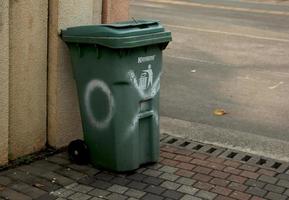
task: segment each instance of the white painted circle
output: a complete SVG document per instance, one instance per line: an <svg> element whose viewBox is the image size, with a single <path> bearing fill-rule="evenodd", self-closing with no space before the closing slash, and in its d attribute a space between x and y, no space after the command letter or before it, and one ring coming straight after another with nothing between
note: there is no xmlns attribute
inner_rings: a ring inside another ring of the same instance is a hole
<svg viewBox="0 0 289 200"><path fill-rule="evenodd" d="M109 124L113 116L114 99L110 89L109 88L106 83L100 80L96 79L92 80L88 83L88 84L85 91L84 100L86 112L89 121L92 126L98 129L102 129L107 127ZM102 91L107 97L108 99L108 103L109 109L107 114L105 118L101 120L97 120L94 115L91 106L91 95L93 91L97 90L97 89Z"/></svg>

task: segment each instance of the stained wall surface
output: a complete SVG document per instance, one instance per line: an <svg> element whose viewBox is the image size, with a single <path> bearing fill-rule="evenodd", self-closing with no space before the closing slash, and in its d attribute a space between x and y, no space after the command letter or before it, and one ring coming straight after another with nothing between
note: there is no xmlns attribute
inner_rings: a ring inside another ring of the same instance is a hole
<svg viewBox="0 0 289 200"><path fill-rule="evenodd" d="M102 14L103 12L102 18L102 22L105 23L109 23L119 21L123 21L128 20L129 16L129 0L103 0L103 9Z"/></svg>
<svg viewBox="0 0 289 200"><path fill-rule="evenodd" d="M8 128L9 116L8 112L9 100L9 16L9 0L1 0L0 3L0 36L1 34L0 41L1 46L0 57L0 112L0 165L1 165L6 163L8 158Z"/></svg>
<svg viewBox="0 0 289 200"><path fill-rule="evenodd" d="M72 77L72 70L69 53L67 47L59 36L60 30L72 26L101 23L102 17L102 0L88 0L84 1L74 0L10 0L0 0L0 42L1 46L0 59L0 165L7 163L9 159L12 160L25 155L36 152L46 147L46 143L57 148L66 146L71 140L82 137L82 129L75 83ZM109 16L110 19L116 19L120 18L119 12L112 12L115 7L110 5ZM118 6L128 7L129 6L121 3L125 2L112 0L115 4L119 2Z"/></svg>
<svg viewBox="0 0 289 200"><path fill-rule="evenodd" d="M84 5L83 1L75 0L51 0L49 7L50 11L49 20L49 65L48 63L49 71L48 111L48 139L49 145L57 148L65 146L72 140L82 137L82 129L75 82L73 79L71 63L68 49L64 42L60 38L59 34L61 30L71 26L85 25L90 24L97 24L101 22L101 0L86 0Z"/></svg>
<svg viewBox="0 0 289 200"><path fill-rule="evenodd" d="M48 8L48 0L32 0L28 1L24 0L19 0L15 1L10 1L10 12L9 16L10 28L10 35L9 40L10 48L9 57L10 61L9 104L9 151L10 159L14 159L21 156L37 151L45 147L46 139L46 99L47 77L47 30Z"/></svg>

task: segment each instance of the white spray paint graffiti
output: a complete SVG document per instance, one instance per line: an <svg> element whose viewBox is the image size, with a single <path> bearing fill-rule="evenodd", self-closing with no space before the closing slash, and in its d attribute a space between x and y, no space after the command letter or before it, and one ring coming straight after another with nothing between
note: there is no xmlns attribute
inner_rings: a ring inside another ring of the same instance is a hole
<svg viewBox="0 0 289 200"><path fill-rule="evenodd" d="M111 91L105 82L102 81L97 79L94 79L89 82L86 88L85 93L84 100L86 112L88 116L89 121L91 125L98 129L102 129L107 127L109 124L113 116L114 100L114 98L111 92ZM107 114L105 118L101 120L97 120L95 117L91 108L91 95L93 91L97 90L98 89L100 90L107 96L108 100L108 107L109 109Z"/></svg>
<svg viewBox="0 0 289 200"><path fill-rule="evenodd" d="M145 93L145 89L147 88L142 87L141 83L139 84L136 77L135 73L133 71L129 71L128 74L128 76L133 85L139 94L141 98L145 99L146 98L153 98L158 92L160 88L160 75L156 78L155 82L149 85L153 85L151 87L150 95L149 93ZM140 82L142 81L141 79Z"/></svg>
<svg viewBox="0 0 289 200"><path fill-rule="evenodd" d="M138 83L140 89L144 90L150 87L151 85L152 87L153 81L153 72L151 68L151 65L148 65L148 69L144 70L142 70L141 77L139 79L139 85Z"/></svg>
<svg viewBox="0 0 289 200"><path fill-rule="evenodd" d="M154 98L159 91L160 89L160 78L161 74L159 74L154 82L152 84L153 73L148 73L148 75L151 74L151 83L146 85L152 86L151 87L151 89L149 93L146 93L145 90L148 87L143 87L141 81L142 83L141 77L138 84L138 82L137 78L134 72L132 70L128 72L128 75L129 79L141 98L144 99L150 98ZM134 131L137 127L139 120L139 112L137 112L134 116L131 122L131 126L129 126L127 132L130 133ZM159 124L159 116L157 111L156 110L153 114L153 119L154 119L156 124ZM152 69L150 67L149 65L148 70Z"/></svg>
<svg viewBox="0 0 289 200"><path fill-rule="evenodd" d="M113 117L113 109L115 105L114 98L111 91L105 82L101 80L95 79L90 81L87 86L85 91L84 100L86 112L90 123L94 128L101 129L106 128L109 124ZM160 74L153 83L153 73L149 71L152 69L149 65L147 70L143 70L148 74L147 87L141 87L135 74L133 71L129 71L128 74L129 79L139 95L143 99L154 98L160 89ZM109 109L107 114L105 118L101 120L97 120L94 115L91 106L92 102L91 101L91 95L93 91L97 90L97 89L102 91L106 95L108 99L108 105ZM131 122L131 126L128 127L128 132L131 132L136 129L138 124L139 118L139 112L137 112L133 118ZM159 117L157 111L152 114L156 124L160 123L159 122ZM151 86L151 90L147 92L144 90Z"/></svg>

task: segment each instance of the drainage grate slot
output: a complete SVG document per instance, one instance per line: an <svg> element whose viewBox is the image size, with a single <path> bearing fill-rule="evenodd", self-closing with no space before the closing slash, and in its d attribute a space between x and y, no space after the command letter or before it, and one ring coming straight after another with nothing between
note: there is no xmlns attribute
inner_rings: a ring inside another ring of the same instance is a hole
<svg viewBox="0 0 289 200"><path fill-rule="evenodd" d="M252 157L247 155L245 156L241 159L241 160L246 162L250 160Z"/></svg>
<svg viewBox="0 0 289 200"><path fill-rule="evenodd" d="M198 150L199 150L204 146L199 144L197 145L191 149Z"/></svg>
<svg viewBox="0 0 289 200"><path fill-rule="evenodd" d="M229 158L234 158L237 154L238 153L232 152L228 155L226 156Z"/></svg>
<svg viewBox="0 0 289 200"><path fill-rule="evenodd" d="M174 138L171 139L167 141L168 144L172 144L176 142L178 140Z"/></svg>
<svg viewBox="0 0 289 200"><path fill-rule="evenodd" d="M181 144L178 146L185 147L191 143L189 142L185 142Z"/></svg>
<svg viewBox="0 0 289 200"><path fill-rule="evenodd" d="M210 153L212 153L216 151L218 149L214 148L210 148L210 149L205 152L212 154Z"/></svg>
<svg viewBox="0 0 289 200"><path fill-rule="evenodd" d="M266 160L261 158L256 164L260 165L264 165L267 161Z"/></svg>
<svg viewBox="0 0 289 200"><path fill-rule="evenodd" d="M272 166L272 168L277 169L282 165L281 163L277 162L275 162Z"/></svg>

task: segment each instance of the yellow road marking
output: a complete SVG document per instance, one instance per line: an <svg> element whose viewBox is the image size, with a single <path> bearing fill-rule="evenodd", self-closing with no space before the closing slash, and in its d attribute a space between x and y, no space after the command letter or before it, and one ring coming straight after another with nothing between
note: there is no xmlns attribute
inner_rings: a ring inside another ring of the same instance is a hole
<svg viewBox="0 0 289 200"><path fill-rule="evenodd" d="M178 25L164 24L166 26L175 28L179 28L183 29L196 31L210 33L221 34L240 37L245 37L253 39L267 40L272 41L280 42L284 42L288 43L289 41L289 39L276 38L268 37L258 36L254 35L246 34L237 33L229 32L214 30L209 29L197 28L182 26Z"/></svg>
<svg viewBox="0 0 289 200"><path fill-rule="evenodd" d="M289 12L277 11L271 11L258 9L244 8L240 8L228 6L224 6L211 4L212 5L207 4L203 4L199 3L189 2L174 0L144 0L146 1L156 3L163 3L177 5L181 5L197 7L208 8L219 9L231 11L249 12L254 13L263 14L280 15L285 16L289 16Z"/></svg>

